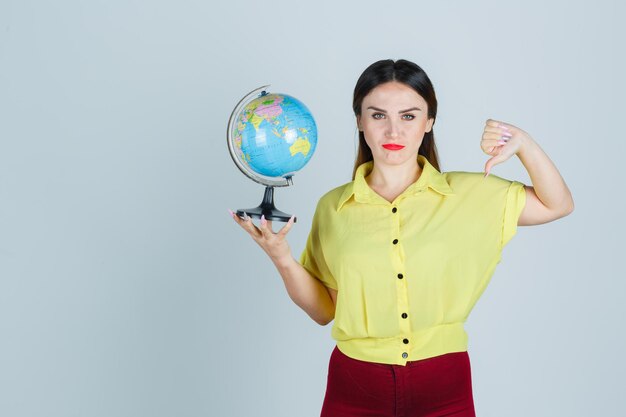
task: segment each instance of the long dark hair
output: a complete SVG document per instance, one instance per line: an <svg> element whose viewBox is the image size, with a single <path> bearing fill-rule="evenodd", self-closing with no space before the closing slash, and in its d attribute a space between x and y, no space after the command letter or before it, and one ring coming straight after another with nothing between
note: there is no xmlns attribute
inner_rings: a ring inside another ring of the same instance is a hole
<svg viewBox="0 0 626 417"><path fill-rule="evenodd" d="M376 87L381 84L392 81L400 82L414 89L427 103L428 110L427 118L436 120L437 106L437 101L433 85L425 72L415 63L402 59L396 61L389 59L377 61L366 68L359 78L354 89L353 102L353 109L356 116L360 117L362 102L365 96ZM440 171L438 155L434 139L434 128L429 132L425 133L422 143L417 154L425 156L429 163ZM373 160L372 152L365 140L364 133L359 130L359 145L352 176L353 181L357 168L363 163Z"/></svg>

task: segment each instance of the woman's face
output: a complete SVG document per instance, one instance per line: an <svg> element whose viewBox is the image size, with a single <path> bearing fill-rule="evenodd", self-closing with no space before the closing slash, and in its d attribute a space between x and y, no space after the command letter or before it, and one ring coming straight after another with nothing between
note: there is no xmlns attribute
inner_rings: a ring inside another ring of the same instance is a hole
<svg viewBox="0 0 626 417"><path fill-rule="evenodd" d="M407 162L414 163L423 139L424 134L431 131L434 119L427 119L427 103L417 92L410 87L400 82L392 81L380 85L373 89L363 100L361 108L361 115L357 119L359 130L363 131L366 142L372 151L375 164L400 165Z"/></svg>

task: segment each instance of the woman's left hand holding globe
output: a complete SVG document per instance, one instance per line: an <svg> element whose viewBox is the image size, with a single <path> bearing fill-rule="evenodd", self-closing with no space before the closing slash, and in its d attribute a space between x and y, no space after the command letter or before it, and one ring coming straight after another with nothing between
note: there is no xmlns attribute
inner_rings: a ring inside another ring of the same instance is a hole
<svg viewBox="0 0 626 417"><path fill-rule="evenodd" d="M292 216L286 224L278 232L274 233L272 229L272 222L267 220L262 216L259 228L253 223L249 215L244 220L230 210L229 212L233 218L253 239L266 253L271 259L275 263L292 256L290 248L286 239L286 235L290 230L294 223L294 216Z"/></svg>

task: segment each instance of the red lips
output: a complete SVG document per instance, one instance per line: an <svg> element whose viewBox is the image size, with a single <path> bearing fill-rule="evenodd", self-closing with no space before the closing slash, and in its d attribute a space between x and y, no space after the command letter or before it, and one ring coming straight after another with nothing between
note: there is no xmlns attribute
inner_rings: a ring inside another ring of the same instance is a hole
<svg viewBox="0 0 626 417"><path fill-rule="evenodd" d="M386 149L391 150L399 150L404 148L404 146L403 145L393 144L383 144L385 145L381 145Z"/></svg>

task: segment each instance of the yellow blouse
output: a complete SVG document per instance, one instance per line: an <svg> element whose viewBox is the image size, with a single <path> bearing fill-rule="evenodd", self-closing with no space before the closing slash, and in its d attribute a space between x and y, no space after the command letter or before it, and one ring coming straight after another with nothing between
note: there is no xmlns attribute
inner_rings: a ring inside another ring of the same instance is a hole
<svg viewBox="0 0 626 417"><path fill-rule="evenodd" d="M467 350L467 334L463 326L471 310L485 289L501 257L502 248L516 234L518 218L526 202L524 184L490 174L486 179L481 172L438 172L423 155L418 155L418 162L422 169L421 176L391 203L373 191L365 181L373 166L371 161L358 167L354 180L330 191L321 197L317 205L308 239L299 261L308 272L329 287L338 290L335 318L331 333L341 351L352 358L372 362L403 365L407 362Z"/></svg>

